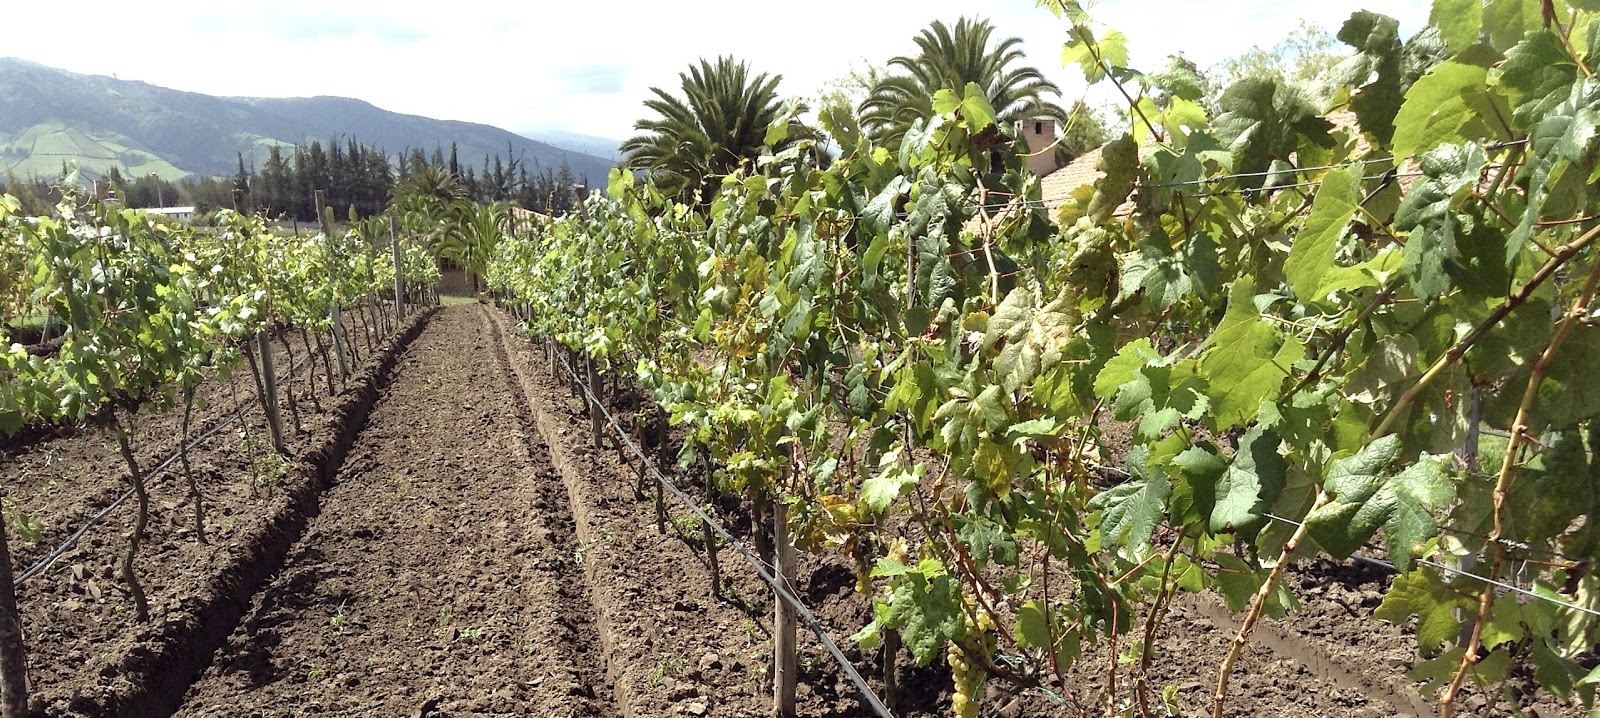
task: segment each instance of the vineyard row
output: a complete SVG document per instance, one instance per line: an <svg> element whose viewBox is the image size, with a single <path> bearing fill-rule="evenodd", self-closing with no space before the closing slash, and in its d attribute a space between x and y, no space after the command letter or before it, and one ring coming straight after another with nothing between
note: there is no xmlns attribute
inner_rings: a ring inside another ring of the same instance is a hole
<svg viewBox="0 0 1600 718"><path fill-rule="evenodd" d="M1283 577L1290 564L1320 554L1343 560L1377 539L1397 572L1375 617L1416 627L1420 679L1450 716L1465 690L1519 703L1506 678L1531 674L1542 689L1587 711L1600 684L1600 583L1591 558L1600 554L1600 401L1585 368L1600 344L1592 298L1600 285L1599 86L1600 24L1586 3L1512 3L1530 19L1510 32L1475 4L1439 0L1433 18L1456 18L1403 41L1393 18L1358 11L1339 35L1353 47L1323 108L1297 101L1276 79L1244 80L1202 105L1198 77L1179 62L1154 74L1128 67L1121 34L1103 30L1073 3L1051 4L1070 27L1067 51L1091 82L1114 83L1128 100L1125 132L1100 150L1099 176L1052 213L980 87L941 91L897 146L878 147L843 115L819 118L842 152L826 164L776 123L766 135L773 150L687 203L669 197L646 176L619 173L575 214L499 241L485 279L534 336L564 345L597 374L627 378L653 400L653 414L686 434L679 464L708 466L716 490L748 503L761 546L838 556L857 567L858 588L874 619L853 638L864 648L951 668L956 715L976 715L992 680L1022 691L1051 687L1081 714L1157 716L1183 707L1150 679L1164 619L1178 593L1216 592L1242 620L1217 669L1210 712L1225 715L1231 677L1259 619L1296 609ZM1512 574L1542 601L1501 589ZM1125 474L1112 480L1093 467L1110 464Z"/></svg>

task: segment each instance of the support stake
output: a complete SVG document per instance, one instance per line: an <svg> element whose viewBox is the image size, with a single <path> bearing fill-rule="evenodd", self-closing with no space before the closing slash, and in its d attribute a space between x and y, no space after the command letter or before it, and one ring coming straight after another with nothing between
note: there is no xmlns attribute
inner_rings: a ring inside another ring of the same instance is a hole
<svg viewBox="0 0 1600 718"><path fill-rule="evenodd" d="M796 616L794 607L775 593L774 600L774 714L777 718L792 718L797 714L795 705L797 661ZM792 590L796 583L796 552L787 527L788 506L780 500L772 503L773 530L778 580Z"/></svg>
<svg viewBox="0 0 1600 718"><path fill-rule="evenodd" d="M7 718L22 718L28 714L27 707L26 663L24 638L19 614L17 610L11 559L6 535L4 517L0 515L0 716Z"/></svg>
<svg viewBox="0 0 1600 718"><path fill-rule="evenodd" d="M391 238L391 251L394 268L394 301L395 313L397 320L403 320L405 316L405 305L404 282L401 249L399 245L397 223L396 217L390 216L389 227Z"/></svg>
<svg viewBox="0 0 1600 718"><path fill-rule="evenodd" d="M589 415L593 440L596 448L603 448L603 438L599 403L600 399L599 380L594 357L588 356L586 363L587 383L592 400L589 407Z"/></svg>
<svg viewBox="0 0 1600 718"><path fill-rule="evenodd" d="M279 410L277 392L277 382L274 365L270 334L265 331L258 333L257 342L261 360L261 371L264 391L262 397L268 422L269 431L275 450L282 454L286 453L282 432L281 417Z"/></svg>

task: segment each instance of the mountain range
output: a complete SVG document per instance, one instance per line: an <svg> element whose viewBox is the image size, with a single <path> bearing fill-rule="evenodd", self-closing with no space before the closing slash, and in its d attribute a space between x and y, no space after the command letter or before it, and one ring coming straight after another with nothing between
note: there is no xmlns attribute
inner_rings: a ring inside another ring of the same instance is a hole
<svg viewBox="0 0 1600 718"><path fill-rule="evenodd" d="M615 141L571 133L549 133L550 141L541 141L488 125L391 112L360 100L340 97L278 98L220 97L163 88L143 82L74 73L14 58L0 58L0 173L55 177L66 163L75 163L87 176L99 176L115 166L127 178L154 174L171 182L195 176L234 175L241 155L247 166L264 164L269 147L350 138L397 155L409 148L420 148L431 155L436 146L447 153L454 142L462 164L476 167L485 156L504 156L508 149L533 170L558 169L564 161L575 176L601 184L616 162Z"/></svg>

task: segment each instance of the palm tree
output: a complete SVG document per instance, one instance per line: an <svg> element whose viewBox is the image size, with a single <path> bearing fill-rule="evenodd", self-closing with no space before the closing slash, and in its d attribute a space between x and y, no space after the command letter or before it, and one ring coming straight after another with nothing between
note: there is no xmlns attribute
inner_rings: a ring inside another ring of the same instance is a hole
<svg viewBox="0 0 1600 718"><path fill-rule="evenodd" d="M434 234L439 225L449 223L456 219L459 203L467 198L468 192L458 177L441 166L422 164L412 169L405 180L395 185L391 191L390 213L399 215L413 230L427 234Z"/></svg>
<svg viewBox="0 0 1600 718"><path fill-rule="evenodd" d="M506 203L482 204L461 200L455 203L452 213L458 219L450 224L433 248L436 254L457 264L468 274L474 294L479 290L479 278L500 239L508 232L508 212Z"/></svg>
<svg viewBox="0 0 1600 718"><path fill-rule="evenodd" d="M661 117L637 121L634 128L642 133L623 143L624 167L646 171L657 186L686 202L707 201L725 175L761 154L768 128L784 110L776 89L782 75L751 74L748 64L723 56L714 62L703 59L680 75L682 99L659 88L650 88L655 95L644 104ZM789 137L773 149L782 149L810 132L791 117Z"/></svg>
<svg viewBox="0 0 1600 718"><path fill-rule="evenodd" d="M465 260L461 229L472 217L473 204L468 201L468 191L457 176L449 172L445 166L422 163L413 167L405 179L392 188L388 213L396 218L407 231L420 237L427 249L436 257L452 261L464 271L464 279L470 279L476 293L476 276Z"/></svg>
<svg viewBox="0 0 1600 718"><path fill-rule="evenodd" d="M897 147L914 120L932 117L932 98L941 88L961 92L969 82L983 88L1001 127L1010 127L1018 120L1046 118L1064 121L1068 113L1045 96L1059 96L1061 90L1033 66L1013 66L1024 58L1019 37L1004 38L990 47L994 28L987 20L960 18L952 30L941 21L935 21L914 39L920 49L916 56L897 56L888 62L890 70L903 70L881 79L858 108L864 129L879 146Z"/></svg>
<svg viewBox="0 0 1600 718"><path fill-rule="evenodd" d="M423 236L431 248L435 240L448 234L462 219L462 207L468 196L468 191L459 178L442 166L422 164L413 168L406 178L392 188L388 213L395 216L410 231Z"/></svg>

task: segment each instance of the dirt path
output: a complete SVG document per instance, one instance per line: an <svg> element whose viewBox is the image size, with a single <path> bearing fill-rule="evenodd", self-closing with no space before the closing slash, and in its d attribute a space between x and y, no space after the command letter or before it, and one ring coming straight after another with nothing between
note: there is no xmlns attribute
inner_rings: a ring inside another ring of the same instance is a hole
<svg viewBox="0 0 1600 718"><path fill-rule="evenodd" d="M565 493L517 400L477 307L463 306L442 310L412 346L364 428L310 526L271 585L255 596L245 619L202 678L191 687L178 716L283 716L312 714L614 716L571 516Z"/></svg>

